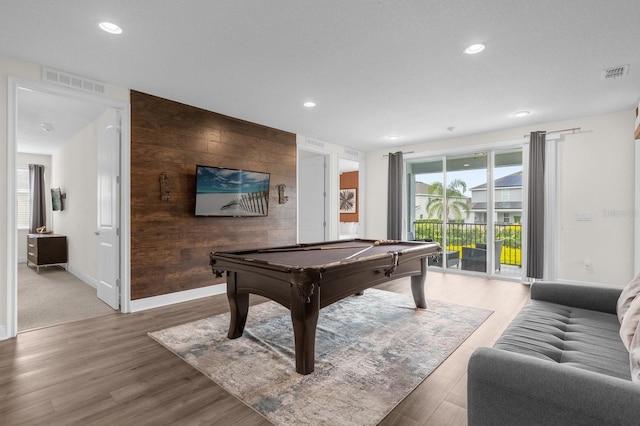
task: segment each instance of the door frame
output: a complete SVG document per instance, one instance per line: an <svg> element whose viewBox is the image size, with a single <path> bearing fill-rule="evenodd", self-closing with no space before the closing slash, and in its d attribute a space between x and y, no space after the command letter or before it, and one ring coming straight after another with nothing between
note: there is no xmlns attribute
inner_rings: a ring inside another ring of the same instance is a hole
<svg viewBox="0 0 640 426"><path fill-rule="evenodd" d="M7 248L6 268L7 274L6 298L7 308L7 337L13 337L17 335L18 320L17 297L17 232L15 212L16 195L15 180L17 157L16 135L17 131L17 94L19 89L31 90L97 104L119 110L121 118L120 175L120 239L119 254L121 267L120 308L122 312L130 312L130 151L130 130L131 124L129 103L115 100L40 81L36 81L10 76L8 77L7 134Z"/></svg>
<svg viewBox="0 0 640 426"><path fill-rule="evenodd" d="M359 238L365 238L365 209L364 209L366 197L365 184L364 175L365 177L365 162L360 158L355 158L352 156L339 154L337 157L337 190L338 192L334 198L338 199L340 191L340 173L341 175L340 164L340 160L347 160L353 162L358 163L358 190L357 196L358 226L358 234ZM335 212L336 218L336 223L340 225L340 216L339 205L338 205Z"/></svg>

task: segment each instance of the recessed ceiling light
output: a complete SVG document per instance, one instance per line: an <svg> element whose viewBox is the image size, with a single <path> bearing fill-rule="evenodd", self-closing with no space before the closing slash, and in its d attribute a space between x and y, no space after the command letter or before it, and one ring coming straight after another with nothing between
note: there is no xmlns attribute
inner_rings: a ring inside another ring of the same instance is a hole
<svg viewBox="0 0 640 426"><path fill-rule="evenodd" d="M399 139L399 136L393 135L391 136L389 136L388 139L394 141Z"/></svg>
<svg viewBox="0 0 640 426"><path fill-rule="evenodd" d="M316 106L316 103L309 101L307 103L306 101L303 105L308 108L311 108Z"/></svg>
<svg viewBox="0 0 640 426"><path fill-rule="evenodd" d="M469 54L475 54L479 53L485 49L485 44L481 43L479 43L471 45L464 50L464 53Z"/></svg>
<svg viewBox="0 0 640 426"><path fill-rule="evenodd" d="M530 114L530 112L528 111L519 111L513 114L514 116L519 118L524 117Z"/></svg>
<svg viewBox="0 0 640 426"><path fill-rule="evenodd" d="M124 31L119 26L113 23L109 22L100 22L98 25L102 30L111 34L120 34Z"/></svg>

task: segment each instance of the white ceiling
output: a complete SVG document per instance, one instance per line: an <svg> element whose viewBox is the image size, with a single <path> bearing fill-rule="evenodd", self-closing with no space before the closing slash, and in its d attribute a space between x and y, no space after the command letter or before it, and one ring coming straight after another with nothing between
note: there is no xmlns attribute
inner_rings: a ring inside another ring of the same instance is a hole
<svg viewBox="0 0 640 426"><path fill-rule="evenodd" d="M55 0L14 1L0 0L0 54L163 97L242 119L361 150L391 149L395 146L634 108L640 97L640 0L448 0L320 0L198 0L182 1L160 0ZM629 64L628 75L608 82L601 79L602 69ZM124 34L116 36L101 32L96 24L104 19L121 25ZM486 42L486 51L474 56L462 54L464 48L475 42ZM528 117L517 119L511 114L522 109L532 111ZM312 110L301 106L307 99L318 103ZM389 135L399 135L398 141L389 141Z"/></svg>
<svg viewBox="0 0 640 426"><path fill-rule="evenodd" d="M57 148L63 145L105 111L105 107L94 104L54 95L25 89L19 89L17 97L18 110L17 119L17 152L47 155L52 155Z"/></svg>

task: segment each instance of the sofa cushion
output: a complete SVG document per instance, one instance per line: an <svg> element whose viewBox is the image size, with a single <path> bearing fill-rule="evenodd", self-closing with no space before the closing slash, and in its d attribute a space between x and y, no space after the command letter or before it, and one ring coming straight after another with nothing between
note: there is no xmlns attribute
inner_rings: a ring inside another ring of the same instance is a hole
<svg viewBox="0 0 640 426"><path fill-rule="evenodd" d="M624 287L622 291L618 300L616 308L620 324L623 322L624 316L632 303L640 292L640 273Z"/></svg>
<svg viewBox="0 0 640 426"><path fill-rule="evenodd" d="M624 346L619 336L620 326L617 316L613 314L572 307L539 300L530 300L511 323L493 347L588 370L627 380L631 379L629 359L629 353Z"/></svg>

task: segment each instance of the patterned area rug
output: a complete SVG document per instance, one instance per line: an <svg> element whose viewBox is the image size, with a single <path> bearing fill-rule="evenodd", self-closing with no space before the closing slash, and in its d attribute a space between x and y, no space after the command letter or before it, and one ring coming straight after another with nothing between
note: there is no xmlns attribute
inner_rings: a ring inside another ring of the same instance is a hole
<svg viewBox="0 0 640 426"><path fill-rule="evenodd" d="M362 296L352 296L321 310L317 330L315 371L308 375L296 374L291 314L287 309L272 301L250 307L243 337L231 340L226 337L230 314L225 314L148 334L276 425L375 425L431 373L480 325L491 315L491 311L429 300L427 310L416 309L411 296L371 288Z"/></svg>

